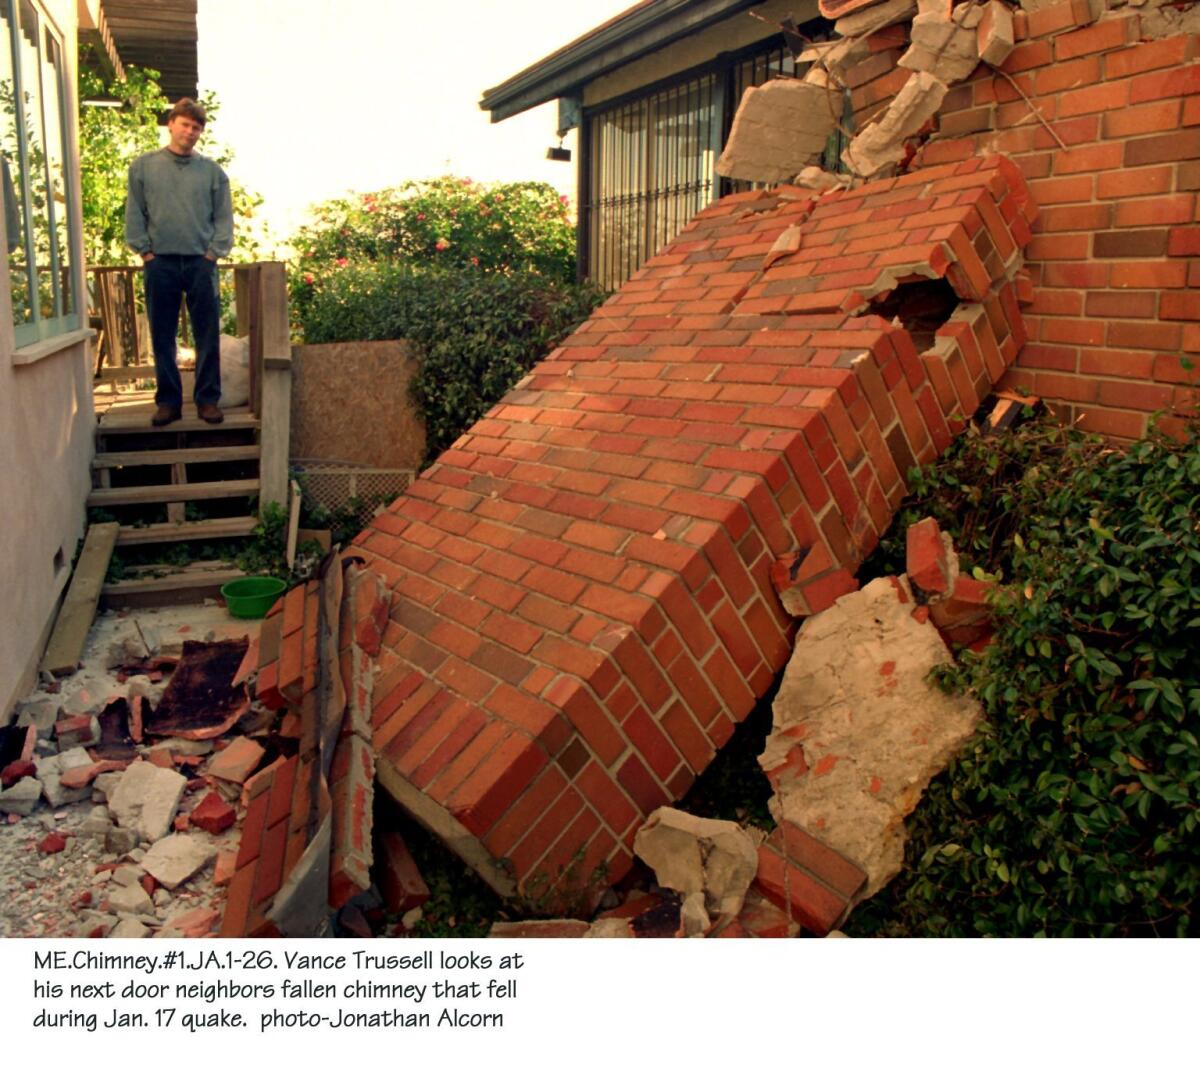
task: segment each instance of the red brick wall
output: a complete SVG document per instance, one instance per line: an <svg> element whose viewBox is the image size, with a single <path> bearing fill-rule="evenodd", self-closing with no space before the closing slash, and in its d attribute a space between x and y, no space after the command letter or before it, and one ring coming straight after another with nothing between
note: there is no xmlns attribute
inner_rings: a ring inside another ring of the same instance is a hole
<svg viewBox="0 0 1200 1071"><path fill-rule="evenodd" d="M1142 435L1150 413L1195 405L1197 373L1186 369L1181 358L1200 353L1200 230L1196 196L1200 185L1200 43L1194 34L1142 41L1143 16L1122 7L1095 20L1086 0L1073 0L1016 18L1017 46L1002 66L1066 145L1062 149L1008 79L981 65L970 80L952 87L938 116L938 132L918 156L920 166L964 160L988 151L1008 154L1024 172L1041 210L1026 254L1036 297L1025 318L1030 339L1002 386L1024 388L1055 403L1062 415L1088 429L1125 439ZM860 123L885 104L910 74L894 66L903 48L903 32L895 26L872 39L875 54L850 73Z"/></svg>

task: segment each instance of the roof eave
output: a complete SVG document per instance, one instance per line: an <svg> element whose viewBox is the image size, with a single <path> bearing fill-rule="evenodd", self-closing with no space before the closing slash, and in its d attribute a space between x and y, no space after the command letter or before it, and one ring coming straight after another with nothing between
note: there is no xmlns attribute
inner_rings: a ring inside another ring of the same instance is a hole
<svg viewBox="0 0 1200 1071"><path fill-rule="evenodd" d="M485 91L480 101L480 108L491 113L491 122L498 122L544 103L577 91L585 84L618 67L737 12L754 6L755 0L652 0L630 10L517 74L502 84Z"/></svg>

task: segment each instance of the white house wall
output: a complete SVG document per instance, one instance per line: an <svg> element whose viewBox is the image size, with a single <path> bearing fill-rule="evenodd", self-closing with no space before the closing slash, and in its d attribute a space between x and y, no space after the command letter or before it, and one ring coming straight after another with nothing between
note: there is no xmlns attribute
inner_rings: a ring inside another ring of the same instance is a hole
<svg viewBox="0 0 1200 1071"><path fill-rule="evenodd" d="M94 417L91 392L91 344L77 332L67 337L75 340L31 363L15 364L10 296L6 276L0 275L0 436L0 704L0 725L35 678L37 663L61 593L66 584L77 543L84 533L85 501L90 485ZM62 33L68 83L69 152L75 189L74 234L80 234L75 86L77 63L75 0L47 0L41 6ZM83 252L78 237L74 248L76 294L83 296Z"/></svg>

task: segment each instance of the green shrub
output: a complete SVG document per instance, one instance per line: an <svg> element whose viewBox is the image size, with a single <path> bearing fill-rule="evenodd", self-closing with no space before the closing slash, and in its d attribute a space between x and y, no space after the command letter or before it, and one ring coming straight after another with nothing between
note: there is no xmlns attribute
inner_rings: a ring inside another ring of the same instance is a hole
<svg viewBox="0 0 1200 1071"><path fill-rule="evenodd" d="M402 264L346 266L303 288L297 304L306 343L354 340L406 339L415 344L422 364L413 384L413 396L425 419L429 457L435 456L485 412L522 375L591 312L602 296L592 286L557 283L533 274L488 274L472 271L416 271Z"/></svg>
<svg viewBox="0 0 1200 1071"><path fill-rule="evenodd" d="M981 656L969 655L942 676L944 687L971 690L982 703L987 721L945 775L936 780L908 824L911 835L903 875L851 917L850 932L896 935L1139 935L1194 934L1193 907L1200 884L1197 820L1200 768L1200 438L1194 430L1184 443L1155 437L1123 449L1059 428L1045 418L1000 437L966 436L916 481L917 493L881 554L895 556L906 521L931 511L973 560L1010 580L995 608L997 637Z"/></svg>
<svg viewBox="0 0 1200 1071"><path fill-rule="evenodd" d="M567 284L575 278L575 238L566 199L546 183L479 184L467 179L448 176L431 180L406 182L396 187L355 197L331 200L315 208L313 221L300 230L292 241L299 255L300 272L316 276L325 265L398 260L412 264L504 273L532 272Z"/></svg>

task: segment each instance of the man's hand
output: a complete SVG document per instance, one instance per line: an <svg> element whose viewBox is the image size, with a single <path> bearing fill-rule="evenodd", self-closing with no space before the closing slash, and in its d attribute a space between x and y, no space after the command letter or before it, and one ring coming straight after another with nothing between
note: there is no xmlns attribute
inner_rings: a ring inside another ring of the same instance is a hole
<svg viewBox="0 0 1200 1071"><path fill-rule="evenodd" d="M147 264L155 258L155 255L151 252L141 254L143 264Z"/></svg>
<svg viewBox="0 0 1200 1071"><path fill-rule="evenodd" d="M206 252L204 255L206 259L214 263L218 263L218 258L210 252Z"/></svg>

